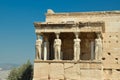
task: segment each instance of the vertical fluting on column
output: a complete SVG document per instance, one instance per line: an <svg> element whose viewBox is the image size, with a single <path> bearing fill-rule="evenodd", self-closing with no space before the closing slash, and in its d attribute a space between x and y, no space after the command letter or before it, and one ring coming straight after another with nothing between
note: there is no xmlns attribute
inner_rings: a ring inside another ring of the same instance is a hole
<svg viewBox="0 0 120 80"><path fill-rule="evenodd" d="M81 40L79 38L79 33L77 31L75 34L76 39L75 37L74 42L74 60L80 60L80 44Z"/></svg>
<svg viewBox="0 0 120 80"><path fill-rule="evenodd" d="M47 60L51 59L50 58L50 52L49 47L49 43L48 36L46 40L47 50Z"/></svg>
<svg viewBox="0 0 120 80"><path fill-rule="evenodd" d="M44 60L49 60L49 43L48 36L44 35Z"/></svg>
<svg viewBox="0 0 120 80"><path fill-rule="evenodd" d="M40 59L41 60L42 47L42 39L39 37L42 35L38 34L36 35L37 37L35 47L36 54L35 57L36 59Z"/></svg>
<svg viewBox="0 0 120 80"><path fill-rule="evenodd" d="M54 47L53 45L54 49L55 60L61 60L61 45L62 43L60 38L59 40L59 37L60 33L55 33L56 35L56 39L54 41Z"/></svg>
<svg viewBox="0 0 120 80"><path fill-rule="evenodd" d="M95 56L95 51L94 53L95 48L94 50L94 43L95 45L94 41L91 41L91 47L90 45L91 49L91 60L94 60Z"/></svg>
<svg viewBox="0 0 120 80"><path fill-rule="evenodd" d="M102 41L101 34L100 33L96 33L97 37L95 40L95 59L97 60L101 60L102 54Z"/></svg>

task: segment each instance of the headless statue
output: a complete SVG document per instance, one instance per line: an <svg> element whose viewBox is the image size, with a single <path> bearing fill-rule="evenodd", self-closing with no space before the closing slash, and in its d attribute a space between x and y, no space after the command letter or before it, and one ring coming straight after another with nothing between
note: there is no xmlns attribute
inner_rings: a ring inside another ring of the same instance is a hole
<svg viewBox="0 0 120 80"><path fill-rule="evenodd" d="M80 58L80 41L81 41L78 37L78 35L75 40L74 38L74 60L79 60Z"/></svg>
<svg viewBox="0 0 120 80"><path fill-rule="evenodd" d="M95 39L95 58L96 60L100 60L101 59L102 49L102 41L100 37L100 36L99 34L97 39Z"/></svg>
<svg viewBox="0 0 120 80"><path fill-rule="evenodd" d="M60 60L61 56L60 57L61 53L61 40L59 39L59 35L57 35L57 39L54 40L54 50L55 56L55 60Z"/></svg>
<svg viewBox="0 0 120 80"><path fill-rule="evenodd" d="M41 59L41 49L42 41L39 37L36 41L36 48L35 46L36 50L36 59Z"/></svg>

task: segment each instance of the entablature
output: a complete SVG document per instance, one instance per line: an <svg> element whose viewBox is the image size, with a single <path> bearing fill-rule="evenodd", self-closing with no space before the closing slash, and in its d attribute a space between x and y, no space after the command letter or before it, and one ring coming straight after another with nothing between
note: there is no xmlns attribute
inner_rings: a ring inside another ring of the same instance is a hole
<svg viewBox="0 0 120 80"><path fill-rule="evenodd" d="M62 32L77 32L75 31L80 32L105 32L105 28L103 27L105 27L105 23L100 21L96 22L86 22L72 23L34 23L36 29L36 33L47 32L59 32L57 31Z"/></svg>

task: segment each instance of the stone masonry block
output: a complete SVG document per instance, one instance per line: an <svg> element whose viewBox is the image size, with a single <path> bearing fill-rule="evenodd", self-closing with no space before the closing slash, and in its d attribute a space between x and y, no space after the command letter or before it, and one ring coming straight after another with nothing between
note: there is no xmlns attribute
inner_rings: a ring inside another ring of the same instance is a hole
<svg viewBox="0 0 120 80"><path fill-rule="evenodd" d="M68 79L73 80L80 80L80 65L79 64L69 63L64 63L65 77L65 79L67 79L70 80Z"/></svg>
<svg viewBox="0 0 120 80"><path fill-rule="evenodd" d="M50 72L49 76L50 74L50 79L53 80L60 79L64 79L64 68L63 63L51 63L50 66Z"/></svg>
<svg viewBox="0 0 120 80"><path fill-rule="evenodd" d="M81 71L80 69L81 75L80 76L80 80L102 80L102 71L101 70L89 69L82 69Z"/></svg>
<svg viewBox="0 0 120 80"><path fill-rule="evenodd" d="M48 79L49 69L49 64L47 63L35 63L34 66L34 79L37 80L47 80Z"/></svg>

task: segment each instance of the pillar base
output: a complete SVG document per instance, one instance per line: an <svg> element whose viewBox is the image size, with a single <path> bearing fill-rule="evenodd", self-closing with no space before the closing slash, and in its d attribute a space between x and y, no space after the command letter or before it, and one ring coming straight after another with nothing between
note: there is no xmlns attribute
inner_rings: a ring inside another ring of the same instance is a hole
<svg viewBox="0 0 120 80"><path fill-rule="evenodd" d="M78 60L80 61L66 60L62 61L61 59L61 61L55 60L50 60L44 61L38 60L36 61L35 59L34 64L34 73L33 80L89 80L87 79L92 80L101 80L102 68L101 62L93 61L82 61Z"/></svg>

